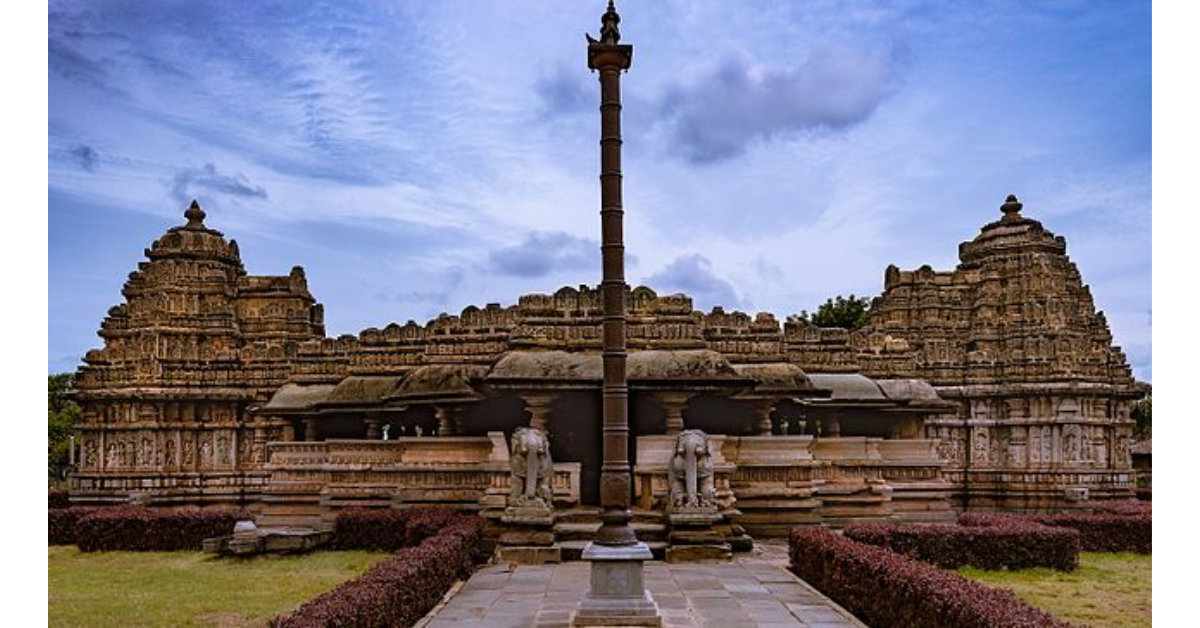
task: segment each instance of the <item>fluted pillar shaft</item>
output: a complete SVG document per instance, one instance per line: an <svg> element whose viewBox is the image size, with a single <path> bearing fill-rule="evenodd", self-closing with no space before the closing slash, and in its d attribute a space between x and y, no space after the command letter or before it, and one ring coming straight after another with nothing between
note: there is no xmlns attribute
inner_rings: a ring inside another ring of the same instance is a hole
<svg viewBox="0 0 1200 628"><path fill-rule="evenodd" d="M631 525L631 472L628 456L628 402L626 322L627 317L624 248L621 155L621 74L631 63L632 47L607 40L589 45L589 67L599 72L601 128L600 147L602 290L603 302L603 464L601 470L600 490L602 523L596 542L605 545L632 545L638 541Z"/></svg>

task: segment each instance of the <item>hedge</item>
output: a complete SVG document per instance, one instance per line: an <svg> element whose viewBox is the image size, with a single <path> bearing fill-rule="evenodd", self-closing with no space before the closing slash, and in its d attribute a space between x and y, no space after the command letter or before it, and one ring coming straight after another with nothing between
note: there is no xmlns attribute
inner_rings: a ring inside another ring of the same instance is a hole
<svg viewBox="0 0 1200 628"><path fill-rule="evenodd" d="M338 513L336 518L333 538L330 544L330 549L343 550L394 551L410 545L406 538L407 511L395 510L376 510L354 509Z"/></svg>
<svg viewBox="0 0 1200 628"><path fill-rule="evenodd" d="M482 536L482 520L476 516L439 514L414 515L409 519L430 523L439 519L443 524L436 532L417 546L402 549L361 576L311 600L292 613L275 617L270 625L277 628L365 627L410 626L421 618L438 603L455 581L468 577L474 567L473 553Z"/></svg>
<svg viewBox="0 0 1200 628"><path fill-rule="evenodd" d="M76 545L76 527L79 520L99 509L94 507L72 507L68 508L56 508L48 510L48 545Z"/></svg>
<svg viewBox="0 0 1200 628"><path fill-rule="evenodd" d="M462 515L454 511L437 508L412 508L403 510L379 509L351 509L339 513L335 521L334 536L329 549L346 550L393 551L403 548L416 546L426 539L436 534L443 528L460 520Z"/></svg>
<svg viewBox="0 0 1200 628"><path fill-rule="evenodd" d="M888 524L852 525L845 528L844 537L863 543L883 547L917 560L948 569L970 566L986 570L1017 569L1045 567L1063 571L1073 571L1079 566L1080 534L1075 530L1045 526L1021 521L1006 521L999 525L976 527L953 525L904 525Z"/></svg>
<svg viewBox="0 0 1200 628"><path fill-rule="evenodd" d="M1084 513L1067 513L1052 514L963 513L959 517L960 524L967 526L987 526L1008 525L1015 521L1031 522L1049 526L1074 529L1080 533L1080 550L1090 552L1130 552L1144 554L1152 554L1152 518L1150 514L1117 514L1102 512Z"/></svg>
<svg viewBox="0 0 1200 628"><path fill-rule="evenodd" d="M789 550L793 572L869 625L932 628L998 628L1065 627L1070 626L1040 610L1018 601L1010 590L993 588L885 549L838 536L822 527L794 527L789 537Z"/></svg>
<svg viewBox="0 0 1200 628"><path fill-rule="evenodd" d="M158 551L201 550L203 539L231 534L236 521L252 518L247 512L233 509L190 509L167 511L137 506L120 506L99 509L81 518L76 525L76 542L82 551Z"/></svg>
<svg viewBox="0 0 1200 628"><path fill-rule="evenodd" d="M1152 516L1152 503L1147 501L1121 500L1119 501L1110 501L1096 502L1091 506L1090 511L1094 513L1101 513L1131 515L1141 515Z"/></svg>
<svg viewBox="0 0 1200 628"><path fill-rule="evenodd" d="M65 509L70 507L69 494L69 490L59 489L48 489L48 509Z"/></svg>

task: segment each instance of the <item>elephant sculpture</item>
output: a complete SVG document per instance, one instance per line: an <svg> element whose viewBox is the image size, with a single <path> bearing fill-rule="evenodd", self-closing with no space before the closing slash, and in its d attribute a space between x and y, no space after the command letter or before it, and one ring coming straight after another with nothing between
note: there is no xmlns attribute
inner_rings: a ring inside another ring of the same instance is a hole
<svg viewBox="0 0 1200 628"><path fill-rule="evenodd" d="M699 430L685 430L678 435L669 465L670 485L670 504L672 508L716 508L715 476L708 435Z"/></svg>
<svg viewBox="0 0 1200 628"><path fill-rule="evenodd" d="M548 440L544 432L534 428L518 427L510 439L511 482L509 506L523 506L550 507L552 500L551 482L553 467Z"/></svg>

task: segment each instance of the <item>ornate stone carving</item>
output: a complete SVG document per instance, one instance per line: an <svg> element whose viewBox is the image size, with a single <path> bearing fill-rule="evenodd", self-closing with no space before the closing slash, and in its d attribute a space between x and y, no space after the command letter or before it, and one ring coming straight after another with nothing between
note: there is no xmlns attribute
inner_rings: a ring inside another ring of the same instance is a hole
<svg viewBox="0 0 1200 628"><path fill-rule="evenodd" d="M674 510L701 509L716 509L715 477L709 438L703 431L692 429L682 431L678 436L669 466L670 474L670 508Z"/></svg>
<svg viewBox="0 0 1200 628"><path fill-rule="evenodd" d="M511 481L509 503L509 507L531 507L550 508L552 501L552 492L551 485L553 466L550 454L549 442L544 432L535 428L518 427L511 438L510 451Z"/></svg>

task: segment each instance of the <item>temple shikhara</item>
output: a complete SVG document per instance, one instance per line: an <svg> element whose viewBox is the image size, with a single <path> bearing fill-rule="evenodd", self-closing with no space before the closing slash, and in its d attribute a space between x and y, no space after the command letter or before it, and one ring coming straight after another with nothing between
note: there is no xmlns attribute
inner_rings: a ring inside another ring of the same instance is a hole
<svg viewBox="0 0 1200 628"><path fill-rule="evenodd" d="M1130 403L1140 397L1128 365L1061 238L1027 215L1012 195L973 240L961 244L956 269L886 269L866 325L856 330L816 327L763 312L697 311L690 297L624 285L616 232L605 226L605 282L518 297L515 304L482 304L426 322L390 323L334 338L325 334L324 313L299 266L282 276L250 275L235 242L210 226L198 202L149 247L99 328L104 347L89 351L77 377L79 461L71 480L71 501L82 505L136 501L158 506L241 505L257 515L259 527L327 528L341 509L439 505L479 512L489 521L489 537L514 560L551 560L578 555L604 521L630 526L655 554L678 558L722 556L747 545L754 535L778 535L799 524L843 525L855 521L953 522L956 508L1049 509L1132 496ZM614 13L588 51L608 99L602 166L603 214L619 230L619 74L628 65L632 47L620 43ZM603 411L627 391L627 435ZM623 298L620 330L605 301ZM606 443L628 452L628 473L606 475L626 465ZM621 379L610 379L612 356L621 357ZM605 504L605 490L622 493Z"/></svg>

